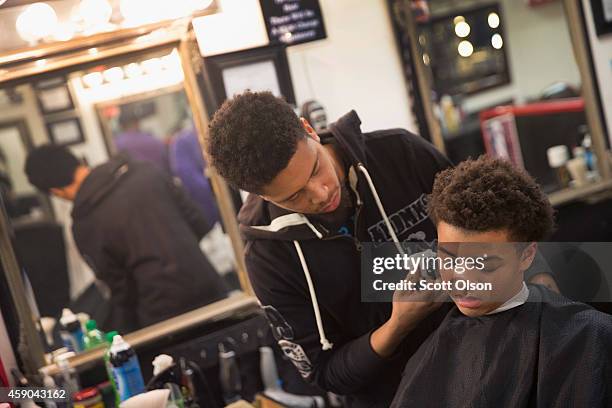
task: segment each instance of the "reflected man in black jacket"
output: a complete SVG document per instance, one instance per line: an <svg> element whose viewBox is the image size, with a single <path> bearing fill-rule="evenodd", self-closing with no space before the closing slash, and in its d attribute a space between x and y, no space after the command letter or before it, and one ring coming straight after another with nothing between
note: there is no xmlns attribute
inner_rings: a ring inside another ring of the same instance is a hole
<svg viewBox="0 0 612 408"><path fill-rule="evenodd" d="M64 147L45 145L35 149L28 155L25 170L31 184L52 195L74 202L72 213L74 239L81 254L94 270L96 277L109 287L111 294L112 315L110 319L113 328L123 332L130 332L226 297L227 290L221 278L199 248L199 240L209 231L210 227L197 207L169 177L148 163L132 161L122 155L94 168L85 167Z"/></svg>

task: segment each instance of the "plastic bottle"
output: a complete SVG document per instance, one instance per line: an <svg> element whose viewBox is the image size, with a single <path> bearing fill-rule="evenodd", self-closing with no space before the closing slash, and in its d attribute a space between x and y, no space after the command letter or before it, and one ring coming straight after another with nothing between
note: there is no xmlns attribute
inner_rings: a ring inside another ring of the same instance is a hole
<svg viewBox="0 0 612 408"><path fill-rule="evenodd" d="M128 343L124 341L120 335L115 335L111 346L109 352L110 359L109 360L112 367L112 374L117 387L120 401L122 402L131 397L144 392L145 388L144 382L140 366L135 352Z"/></svg>
<svg viewBox="0 0 612 408"><path fill-rule="evenodd" d="M70 366L69 358L74 356L76 354L73 352L68 352L61 355L57 356L56 361L58 367L61 380L60 386L67 391L68 395L70 396L80 390L80 386L77 372L74 368Z"/></svg>
<svg viewBox="0 0 612 408"><path fill-rule="evenodd" d="M88 320L86 324L86 334L84 340L84 345L86 350L94 348L99 346L105 344L106 340L105 340L103 332L97 329L97 325L95 320Z"/></svg>
<svg viewBox="0 0 612 408"><path fill-rule="evenodd" d="M64 344L70 351L77 352L84 350L84 337L81 325L76 315L68 308L64 308L62 312L62 316L60 320L60 335Z"/></svg>
<svg viewBox="0 0 612 408"><path fill-rule="evenodd" d="M114 336L118 335L118 331L111 331L106 334L105 339L106 339L106 343L108 347L103 357L104 365L106 369L107 373L115 398L115 406L119 408L120 400L117 385L114 378L112 371L112 366L110 362L110 346L112 343Z"/></svg>
<svg viewBox="0 0 612 408"><path fill-rule="evenodd" d="M592 140L590 134L586 133L581 146L585 149L585 158L588 170L592 173L592 177L596 177L598 174L597 156L594 153L592 149Z"/></svg>
<svg viewBox="0 0 612 408"><path fill-rule="evenodd" d="M219 353L220 379L221 386L223 393L223 399L226 404L230 404L241 399L240 395L242 388L240 373L236 359L236 355L234 351L226 351L224 347L220 344Z"/></svg>

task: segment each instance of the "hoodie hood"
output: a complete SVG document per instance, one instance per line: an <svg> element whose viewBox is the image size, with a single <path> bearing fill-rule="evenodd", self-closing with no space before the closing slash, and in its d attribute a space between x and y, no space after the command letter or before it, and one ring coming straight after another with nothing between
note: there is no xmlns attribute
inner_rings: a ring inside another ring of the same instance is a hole
<svg viewBox="0 0 612 408"><path fill-rule="evenodd" d="M255 194L249 194L246 201L242 207L238 216L240 231L245 240L266 239L288 241L298 241L310 239L319 239L330 233L325 226L319 223L312 223L305 215L292 212L274 205ZM365 164L366 158L364 136L360 129L361 121L356 112L352 110L330 125L329 129L319 134L323 144L335 142L339 148L344 159L350 167Z"/></svg>
<svg viewBox="0 0 612 408"><path fill-rule="evenodd" d="M124 178L129 169L130 161L125 155L118 155L105 163L92 169L90 173L83 182L75 198L72 213L72 217L76 219L87 215L101 203L107 196Z"/></svg>

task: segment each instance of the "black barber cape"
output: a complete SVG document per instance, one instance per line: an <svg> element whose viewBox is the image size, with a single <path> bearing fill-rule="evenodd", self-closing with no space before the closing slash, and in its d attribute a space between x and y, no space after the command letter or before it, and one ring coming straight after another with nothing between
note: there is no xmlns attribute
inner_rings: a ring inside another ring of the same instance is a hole
<svg viewBox="0 0 612 408"><path fill-rule="evenodd" d="M401 383L391 407L612 407L612 316L599 312L584 304L572 302L541 286L529 285L530 294L527 302L521 306L496 314L475 318L466 317L456 307L452 308L440 326L423 344L406 365Z"/></svg>

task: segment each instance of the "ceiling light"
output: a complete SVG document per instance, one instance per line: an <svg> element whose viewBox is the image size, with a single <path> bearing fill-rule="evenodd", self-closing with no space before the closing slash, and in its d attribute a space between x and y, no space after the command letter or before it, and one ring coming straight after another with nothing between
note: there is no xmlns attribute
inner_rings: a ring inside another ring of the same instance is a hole
<svg viewBox="0 0 612 408"><path fill-rule="evenodd" d="M459 43L458 48L458 53L463 57L470 57L473 53L473 46L471 42L464 40Z"/></svg>

